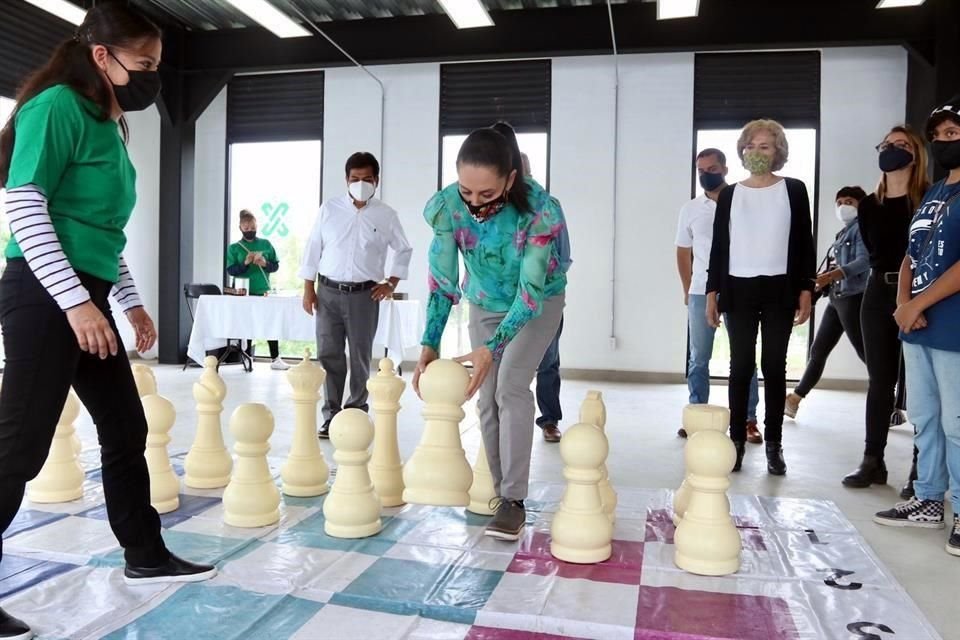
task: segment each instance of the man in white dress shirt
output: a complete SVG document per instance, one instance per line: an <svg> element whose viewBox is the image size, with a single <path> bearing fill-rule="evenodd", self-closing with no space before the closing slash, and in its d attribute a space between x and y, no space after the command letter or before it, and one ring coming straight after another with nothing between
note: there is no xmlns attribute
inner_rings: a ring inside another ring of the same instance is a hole
<svg viewBox="0 0 960 640"><path fill-rule="evenodd" d="M345 166L347 193L323 202L304 252L300 275L304 279L303 307L306 312L316 317L318 357L327 374L325 385L324 422L317 435L328 439L331 419L343 408L368 409L367 381L369 377L373 342L378 326L380 301L391 297L399 281L407 278L412 249L406 237L396 211L373 196L379 184L380 165L371 153L359 152L349 156ZM343 400L348 368L345 350L349 344L350 376L349 397L344 405ZM385 270L388 249L394 251L388 278Z"/></svg>

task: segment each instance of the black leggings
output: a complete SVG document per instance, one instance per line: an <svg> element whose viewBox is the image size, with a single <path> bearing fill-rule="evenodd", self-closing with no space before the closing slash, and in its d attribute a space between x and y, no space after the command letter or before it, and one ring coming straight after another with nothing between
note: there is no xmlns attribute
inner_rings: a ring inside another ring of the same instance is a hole
<svg viewBox="0 0 960 640"><path fill-rule="evenodd" d="M896 306L896 285L886 284L881 275L872 272L865 291L861 312L861 322L868 375L868 386L865 415L865 454L883 458L891 418L895 405L895 390L901 370L901 348L897 325L893 317Z"/></svg>
<svg viewBox="0 0 960 640"><path fill-rule="evenodd" d="M271 359L276 360L279 356L279 346L277 340L271 340L267 341ZM250 340L247 345L246 352L252 359L254 356L254 341Z"/></svg>
<svg viewBox="0 0 960 640"><path fill-rule="evenodd" d="M786 357L796 309L796 298L790 293L791 287L786 276L752 278L728 278L728 300L721 306L726 313L731 355L729 387L729 404L731 415L730 431L732 440L742 442L746 440L747 411L750 383L756 364L756 343L759 328L762 342L760 364L764 379L765 423L764 435L768 442L780 442L782 438L783 413L786 391Z"/></svg>
<svg viewBox="0 0 960 640"><path fill-rule="evenodd" d="M67 318L21 258L10 261L0 280L0 310L6 359L0 403L0 534L7 529L21 505L26 483L38 475L46 458L71 385L96 423L101 449L102 480L109 523L131 565L154 566L164 562L168 555L161 538L159 516L150 503L150 483L144 452L148 427L127 356L118 334L118 355L104 359L81 352ZM79 278L116 333L108 301L111 284L81 273Z"/></svg>
<svg viewBox="0 0 960 640"><path fill-rule="evenodd" d="M845 333L861 361L865 359L860 316L863 293L851 296L830 299L817 329L805 371L795 391L800 397L805 397L820 380L828 357Z"/></svg>

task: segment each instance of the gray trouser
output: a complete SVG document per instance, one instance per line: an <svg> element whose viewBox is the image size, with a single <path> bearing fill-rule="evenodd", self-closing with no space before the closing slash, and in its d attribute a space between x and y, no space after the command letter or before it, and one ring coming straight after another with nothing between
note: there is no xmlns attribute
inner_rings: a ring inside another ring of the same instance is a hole
<svg viewBox="0 0 960 640"><path fill-rule="evenodd" d="M500 361L494 364L479 391L478 404L482 436L497 496L522 501L527 495L535 417L534 398L530 386L544 354L557 332L563 313L565 296L561 294L545 300L542 314L528 323L507 346ZM488 312L472 303L469 309L469 331L472 348L478 348L493 336L505 314Z"/></svg>
<svg viewBox="0 0 960 640"><path fill-rule="evenodd" d="M316 329L318 358L326 372L325 399L322 411L324 421L330 421L342 408L357 408L368 411L368 394L366 386L370 375L373 341L377 330L379 317L379 302L372 300L370 290L345 293L319 283L317 287L318 306L316 316ZM350 394L345 406L342 405L348 367L345 349L349 344L350 374Z"/></svg>

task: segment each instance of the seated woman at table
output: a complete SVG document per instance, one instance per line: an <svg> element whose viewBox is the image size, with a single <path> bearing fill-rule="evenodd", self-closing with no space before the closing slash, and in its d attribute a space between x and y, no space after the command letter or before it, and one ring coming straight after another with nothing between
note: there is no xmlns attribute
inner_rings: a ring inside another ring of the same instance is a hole
<svg viewBox="0 0 960 640"><path fill-rule="evenodd" d="M239 217L242 239L228 247L226 271L230 276L249 279L248 295L265 296L270 290L269 276L280 268L274 246L266 238L257 238L257 219L249 210L242 210ZM268 344L272 361L271 370L286 370L290 367L279 357L279 345L277 340L269 340ZM253 356L253 341L251 340L247 349L248 355Z"/></svg>

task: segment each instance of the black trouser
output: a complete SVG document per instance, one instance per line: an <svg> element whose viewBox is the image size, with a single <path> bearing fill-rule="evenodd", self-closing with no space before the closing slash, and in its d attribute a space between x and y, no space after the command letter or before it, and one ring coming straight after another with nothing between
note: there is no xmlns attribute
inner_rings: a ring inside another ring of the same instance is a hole
<svg viewBox="0 0 960 640"><path fill-rule="evenodd" d="M276 360L279 356L279 345L278 340L267 340L271 360ZM246 354L252 358L254 357L254 341L249 339ZM266 294L249 294L252 296L257 296L261 297Z"/></svg>
<svg viewBox="0 0 960 640"><path fill-rule="evenodd" d="M868 387L865 414L865 455L883 457L891 418L895 405L895 389L900 373L901 363L899 333L893 314L896 309L897 284L886 284L882 273L872 272L865 291L861 312L861 322L868 375Z"/></svg>
<svg viewBox="0 0 960 640"><path fill-rule="evenodd" d="M795 390L799 396L805 397L820 380L828 357L839 341L844 332L861 360L865 360L860 320L861 305L863 298L863 294L830 299L821 319L815 335L807 365L803 375Z"/></svg>
<svg viewBox="0 0 960 640"><path fill-rule="evenodd" d="M45 461L71 385L95 421L101 446L102 480L109 522L131 565L152 566L163 563L168 556L160 534L160 518L150 503L149 476L144 454L148 426L127 357L118 335L118 355L104 359L82 352L65 316L23 260L11 260L0 280L0 310L6 359L0 403L0 534L7 529L21 505L26 482L37 476ZM111 284L81 273L79 278L116 332L108 301Z"/></svg>
<svg viewBox="0 0 960 640"><path fill-rule="evenodd" d="M762 343L760 363L764 379L765 423L764 436L768 442L780 442L782 438L783 413L786 391L786 358L797 302L787 276L762 276L753 278L728 278L727 300L721 303L721 309L725 311L731 351L729 390L729 405L731 416L730 430L732 441L741 442L746 440L747 410L750 384L756 365L756 345L759 327Z"/></svg>

